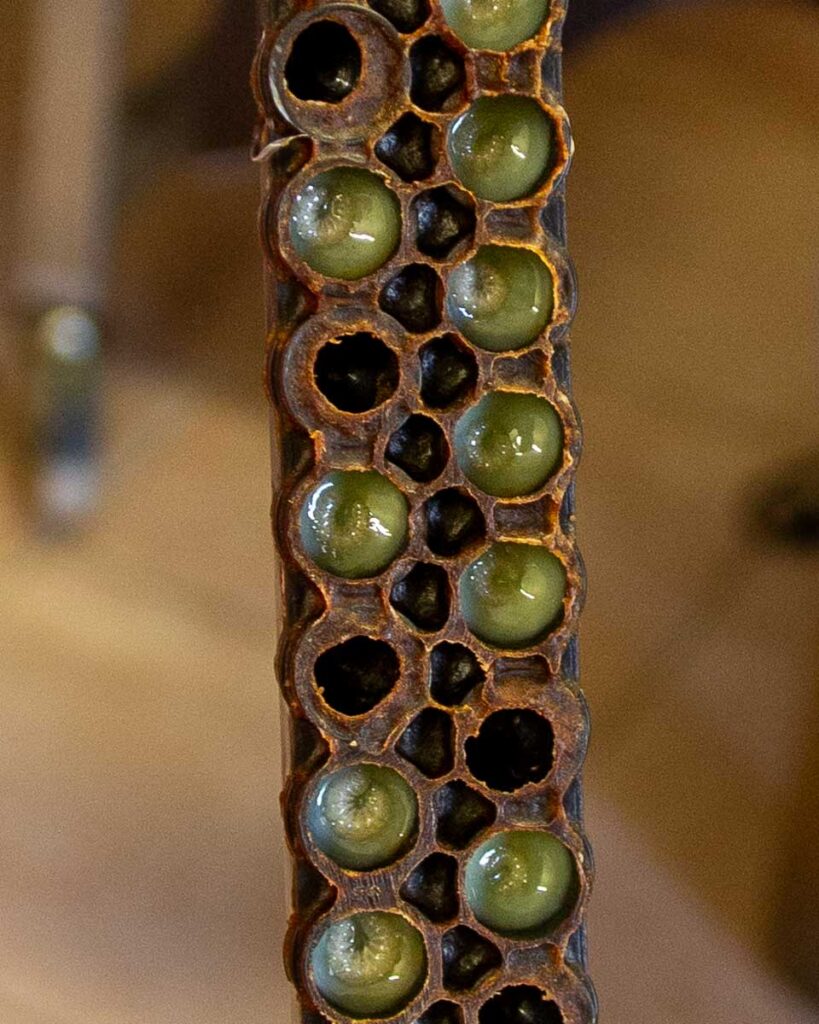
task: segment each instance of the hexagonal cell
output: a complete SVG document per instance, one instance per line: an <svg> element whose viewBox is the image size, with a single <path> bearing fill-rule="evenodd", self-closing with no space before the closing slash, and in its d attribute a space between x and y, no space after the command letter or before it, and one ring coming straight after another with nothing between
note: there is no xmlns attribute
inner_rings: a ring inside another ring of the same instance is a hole
<svg viewBox="0 0 819 1024"><path fill-rule="evenodd" d="M375 151L377 158L405 181L418 181L429 177L435 169L439 147L439 131L436 126L422 119L413 113L406 113L400 117L376 144Z"/></svg>
<svg viewBox="0 0 819 1024"><path fill-rule="evenodd" d="M421 379L421 396L425 404L431 408L442 409L467 399L474 390L478 376L477 360L472 352L465 348L454 335L445 335L428 342L420 351Z"/></svg>
<svg viewBox="0 0 819 1024"><path fill-rule="evenodd" d="M372 710L392 691L400 676L400 662L393 648L385 642L364 636L357 636L326 650L316 660L314 670L316 684L326 703L335 710L352 717L364 714Z"/></svg>
<svg viewBox="0 0 819 1024"><path fill-rule="evenodd" d="M491 788L505 792L512 792L530 783L542 781L551 770L554 754L554 736L551 724L539 714L527 709L506 709L492 714L482 724L477 736L468 738L465 744L466 760L472 774Z"/></svg>
<svg viewBox="0 0 819 1024"><path fill-rule="evenodd" d="M520 985L507 987L484 1004L479 1013L479 1024L564 1024L564 1018L557 1004L538 988L528 985Z"/></svg>
<svg viewBox="0 0 819 1024"><path fill-rule="evenodd" d="M425 264L412 264L403 268L385 284L379 296L379 304L384 311L393 317L408 330L414 333L422 333L432 330L440 323L443 294L443 287L439 277L433 268Z"/></svg>
<svg viewBox="0 0 819 1024"><path fill-rule="evenodd" d="M472 988L490 972L500 967L502 960L501 954L495 945L466 926L459 926L445 933L442 940L443 968L443 979L445 987L452 991L466 991Z"/></svg>
<svg viewBox="0 0 819 1024"><path fill-rule="evenodd" d="M448 773L454 765L454 752L453 748L454 728L449 715L439 709L427 708L412 721L400 738L396 748L401 756L411 763L428 778L438 778Z"/></svg>
<svg viewBox="0 0 819 1024"><path fill-rule="evenodd" d="M428 857L415 869L401 888L401 897L414 906L433 922L439 923L453 919L457 915L459 904L457 887L458 863L454 858L441 853L434 853Z"/></svg>
<svg viewBox="0 0 819 1024"><path fill-rule="evenodd" d="M417 628L425 632L435 632L443 628L449 618L451 597L449 582L446 572L439 566L427 563L416 563L408 573L394 584L390 593L390 602L394 608Z"/></svg>
<svg viewBox="0 0 819 1024"><path fill-rule="evenodd" d="M414 414L407 418L401 426L390 437L386 450L386 459L400 468L407 476L419 483L430 482L441 474L446 466L449 456L449 450L445 435L440 425L430 418L419 414Z"/></svg>
<svg viewBox="0 0 819 1024"><path fill-rule="evenodd" d="M417 1020L416 1024L463 1024L463 1012L457 1004L445 1001L442 1001L435 1004L431 1007Z"/></svg>
<svg viewBox="0 0 819 1024"><path fill-rule="evenodd" d="M391 22L396 29L402 33L413 32L423 24L429 16L430 10L428 0L368 0L370 7Z"/></svg>
<svg viewBox="0 0 819 1024"><path fill-rule="evenodd" d="M447 784L440 789L435 797L437 824L437 838L440 843L454 849L463 849L484 829L493 824L498 813L492 802L459 780Z"/></svg>
<svg viewBox="0 0 819 1024"><path fill-rule="evenodd" d="M470 197L453 186L440 186L420 193L413 201L411 211L416 233L416 241L419 251L434 258L442 259L450 256L459 244L471 239L474 234L476 222L474 203Z"/></svg>
<svg viewBox="0 0 819 1024"><path fill-rule="evenodd" d="M350 31L343 25L331 20L320 20L312 23L300 33L294 42L285 67L285 80L289 89L298 99L328 103L338 103L351 93L357 85L361 74L362 58L360 47Z"/></svg>
<svg viewBox="0 0 819 1024"><path fill-rule="evenodd" d="M399 380L399 365L397 356L383 341L368 332L359 332L331 340L320 349L315 360L314 375L319 390L332 405L345 412L360 413L370 411L390 398L397 388Z"/></svg>
<svg viewBox="0 0 819 1024"><path fill-rule="evenodd" d="M463 89L465 81L465 72L462 58L438 36L424 36L413 45L410 52L410 61L412 74L411 99L421 109L438 112L443 109L449 100L454 100Z"/></svg>
<svg viewBox="0 0 819 1024"><path fill-rule="evenodd" d="M461 644L442 641L431 650L429 680L431 694L434 700L443 705L453 707L462 704L474 688L485 681L485 673L473 652Z"/></svg>
<svg viewBox="0 0 819 1024"><path fill-rule="evenodd" d="M483 515L475 499L458 488L449 488L439 492L429 499L424 506L427 545L432 552L445 557L457 555L485 538L485 523Z"/></svg>

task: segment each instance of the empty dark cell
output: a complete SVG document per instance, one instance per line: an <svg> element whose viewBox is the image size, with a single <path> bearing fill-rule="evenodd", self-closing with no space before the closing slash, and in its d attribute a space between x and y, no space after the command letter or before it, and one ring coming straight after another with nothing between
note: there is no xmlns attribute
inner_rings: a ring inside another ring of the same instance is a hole
<svg viewBox="0 0 819 1024"><path fill-rule="evenodd" d="M458 864L453 858L441 853L435 853L430 856L413 871L401 889L401 897L414 906L433 922L442 922L450 920L456 916L459 907L457 888Z"/></svg>
<svg viewBox="0 0 819 1024"><path fill-rule="evenodd" d="M414 201L412 209L415 224L417 245L420 251L435 258L446 258L459 243L473 235L476 221L474 206L469 198L451 187L443 186L420 193Z"/></svg>
<svg viewBox="0 0 819 1024"><path fill-rule="evenodd" d="M412 264L402 269L384 285L379 297L379 302L382 309L392 316L408 330L418 334L433 329L440 323L441 315L442 285L437 274L430 266L422 264Z"/></svg>
<svg viewBox="0 0 819 1024"><path fill-rule="evenodd" d="M433 1005L417 1020L416 1024L463 1024L463 1013L460 1007L456 1004L443 1001Z"/></svg>
<svg viewBox="0 0 819 1024"><path fill-rule="evenodd" d="M444 408L468 397L474 389L478 375L477 361L473 353L467 350L451 336L447 335L432 340L423 347L420 354L421 374L421 396L425 404L432 408Z"/></svg>
<svg viewBox="0 0 819 1024"><path fill-rule="evenodd" d="M323 345L317 356L314 368L316 383L323 395L336 407L344 411L356 413L368 411L383 403L395 392L399 379L399 366L396 354L379 339L365 331L343 337Z"/></svg>
<svg viewBox="0 0 819 1024"><path fill-rule="evenodd" d="M446 713L433 708L428 708L421 712L410 724L402 735L397 745L398 753L429 778L438 778L450 771L454 764L453 739L454 733L452 721Z"/></svg>
<svg viewBox="0 0 819 1024"><path fill-rule="evenodd" d="M421 180L430 176L435 169L436 159L436 127L412 113L406 113L392 126L378 142L375 148L376 155L380 161L389 167L405 181Z"/></svg>
<svg viewBox="0 0 819 1024"><path fill-rule="evenodd" d="M400 667L398 658L394 651L387 643L359 635L329 649L319 656L315 663L314 672L317 685L328 705L343 714L351 716L361 715L371 710L387 696L399 679Z"/></svg>
<svg viewBox="0 0 819 1024"><path fill-rule="evenodd" d="M455 849L463 849L485 828L494 823L497 813L493 803L461 781L454 781L442 787L435 796L437 823L437 838L442 844Z"/></svg>
<svg viewBox="0 0 819 1024"><path fill-rule="evenodd" d="M456 488L450 488L439 492L427 501L425 508L427 546L433 553L444 556L455 556L483 538L485 534L485 524L483 515L477 503L471 496Z"/></svg>
<svg viewBox="0 0 819 1024"><path fill-rule="evenodd" d="M411 98L416 105L425 110L438 111L442 109L447 100L463 87L465 80L464 66L461 57L447 46L441 38L434 36L425 36L416 42L410 52L410 58L412 73Z"/></svg>
<svg viewBox="0 0 819 1024"><path fill-rule="evenodd" d="M332 891L326 879L313 865L303 859L297 860L295 880L297 906L300 912L307 913L326 905L332 900Z"/></svg>
<svg viewBox="0 0 819 1024"><path fill-rule="evenodd" d="M465 926L459 926L446 933L442 941L443 965L443 978L445 987L453 991L465 991L473 987L487 974L501 965L502 959L499 950L490 942Z"/></svg>
<svg viewBox="0 0 819 1024"><path fill-rule="evenodd" d="M434 700L447 706L456 706L462 703L473 689L484 681L485 673L475 655L466 647L458 643L442 642L433 649L430 656L430 691Z"/></svg>
<svg viewBox="0 0 819 1024"><path fill-rule="evenodd" d="M447 574L440 566L424 563L416 563L408 573L394 584L390 594L390 601L394 608L420 630L427 632L434 632L442 628L448 620L450 609L450 589Z"/></svg>
<svg viewBox="0 0 819 1024"><path fill-rule="evenodd" d="M564 1024L564 1018L557 1004L535 986L521 985L506 988L483 1005L479 1014L479 1024Z"/></svg>
<svg viewBox="0 0 819 1024"><path fill-rule="evenodd" d="M545 778L552 766L554 737L550 723L535 711L511 709L493 713L483 723L477 736L467 739L465 746L467 762L473 775L494 789L511 792L529 783L540 781Z"/></svg>
<svg viewBox="0 0 819 1024"><path fill-rule="evenodd" d="M299 99L332 103L338 103L351 93L358 83L361 72L361 51L356 41L347 28L335 21L319 21L306 28L295 40L285 67L285 80L290 91Z"/></svg>
<svg viewBox="0 0 819 1024"><path fill-rule="evenodd" d="M430 12L428 0L369 0L370 7L391 22L398 31L404 33L409 33L420 27L428 18Z"/></svg>
<svg viewBox="0 0 819 1024"><path fill-rule="evenodd" d="M443 430L433 419L416 414L409 417L392 435L387 445L386 458L401 469L412 479L418 482L428 482L439 476L443 471L448 461L449 451Z"/></svg>

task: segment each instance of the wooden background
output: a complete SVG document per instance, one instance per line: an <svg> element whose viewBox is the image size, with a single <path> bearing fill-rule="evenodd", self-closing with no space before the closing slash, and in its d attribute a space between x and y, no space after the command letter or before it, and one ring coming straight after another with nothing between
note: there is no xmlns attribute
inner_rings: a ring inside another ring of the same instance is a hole
<svg viewBox="0 0 819 1024"><path fill-rule="evenodd" d="M594 714L588 825L598 853L600 883L591 922L593 970L611 1024L763 1024L819 1019L779 978L774 940L800 811L799 780L815 735L817 657L816 560L767 543L753 530L752 490L815 442L819 22L808 3L748 0L667 10L616 28L567 59L567 101L579 146L570 189L570 248L579 268L582 302L574 336L576 388L588 444L580 476L581 540L592 584L583 633L583 676ZM274 584L269 536L266 412L261 389L262 306L255 222L256 172L242 161L201 158L158 162L149 184L122 199L114 271L114 340L107 368L107 441L104 506L86 536L59 545L35 536L20 509L9 432L0 461L0 1021L16 1024L256 1024L283 1020L284 992L279 955L285 895L277 806L280 742L272 670ZM166 5L140 0L132 5L127 77L131 87L146 83L183 54L211 9L207 0ZM0 68L0 169L11 174L27 5L10 5Z"/></svg>

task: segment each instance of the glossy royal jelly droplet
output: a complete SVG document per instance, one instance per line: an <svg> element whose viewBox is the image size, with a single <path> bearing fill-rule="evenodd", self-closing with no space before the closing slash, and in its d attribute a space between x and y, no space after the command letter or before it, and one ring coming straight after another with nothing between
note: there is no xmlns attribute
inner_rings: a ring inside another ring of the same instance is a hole
<svg viewBox="0 0 819 1024"><path fill-rule="evenodd" d="M468 904L479 921L498 934L515 937L542 936L568 912L576 894L577 878L574 857L565 845L549 832L513 830L494 835L478 847L468 861L465 874L465 894Z"/></svg>
<svg viewBox="0 0 819 1024"><path fill-rule="evenodd" d="M426 950L420 932L400 914L376 911L358 913L328 925L312 952L310 962L314 981L321 994L334 1008L356 1019L382 1018L394 1015L411 1001L423 985L427 970Z"/></svg>
<svg viewBox="0 0 819 1024"><path fill-rule="evenodd" d="M470 631L488 645L506 649L520 649L537 643L556 625L561 616L566 585L566 572L560 560L541 545L513 542L497 542L488 548L466 568L459 582L461 612Z"/></svg>
<svg viewBox="0 0 819 1024"><path fill-rule="evenodd" d="M455 426L454 445L458 463L466 478L487 494L503 498L522 497L539 490L547 481L561 460L563 436L561 421L554 407L545 398L529 393L496 391L488 394L476 405L465 412Z"/></svg>
<svg viewBox="0 0 819 1024"><path fill-rule="evenodd" d="M400 774L391 768L372 764L360 764L339 769L322 780L310 801L307 812L307 826L319 848L331 859L344 868L357 871L368 870L392 863L407 847L417 828L418 810L415 794Z"/></svg>
<svg viewBox="0 0 819 1024"><path fill-rule="evenodd" d="M514 201L532 195L546 178L552 162L553 138L553 124L543 109L533 98L518 95L480 96L450 127L447 143L451 164L462 184L479 198L498 203Z"/></svg>
<svg viewBox="0 0 819 1024"><path fill-rule="evenodd" d="M386 477L375 471L346 470L328 473L307 496L300 512L300 536L305 552L321 568L337 576L352 579L372 577L384 570L403 548L408 532L408 511L406 499Z"/></svg>
<svg viewBox="0 0 819 1024"><path fill-rule="evenodd" d="M294 197L289 218L290 237L296 252L313 270L328 277L356 280L371 274L389 260L398 247L401 231L400 201L379 176L361 168L337 167L318 174L303 185Z"/></svg>
<svg viewBox="0 0 819 1024"><path fill-rule="evenodd" d="M531 249L509 246L488 245L480 248L473 258L455 267L449 275L446 294L447 311L456 328L471 342L482 349L499 352L518 350L532 343L545 328L551 319L554 305L554 286L551 273L545 262Z"/></svg>
<svg viewBox="0 0 819 1024"><path fill-rule="evenodd" d="M506 51L535 36L547 18L550 0L440 0L446 22L466 46L474 49L496 51Z"/></svg>

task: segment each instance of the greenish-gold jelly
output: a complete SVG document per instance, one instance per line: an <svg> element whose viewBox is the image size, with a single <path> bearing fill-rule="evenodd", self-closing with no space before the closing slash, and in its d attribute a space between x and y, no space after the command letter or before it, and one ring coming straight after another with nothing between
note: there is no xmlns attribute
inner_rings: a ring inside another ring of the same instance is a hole
<svg viewBox="0 0 819 1024"><path fill-rule="evenodd" d="M388 767L371 764L359 764L339 769L322 780L310 801L307 811L307 826L320 849L340 866L352 870L367 870L390 864L406 849L417 830L418 814L417 800L412 789L399 773Z"/></svg>
<svg viewBox="0 0 819 1024"><path fill-rule="evenodd" d="M515 95L481 96L455 121L449 130L447 144L452 167L463 185L478 197L494 202L508 202L527 197L537 190L549 174L553 153L553 124L543 108L532 98Z"/></svg>
<svg viewBox="0 0 819 1024"><path fill-rule="evenodd" d="M539 490L547 481L561 460L563 437L562 425L556 410L545 398L529 393L497 391L488 394L464 414L456 424L454 442L456 457L463 473L472 483L490 495L506 498L525 496Z"/></svg>
<svg viewBox="0 0 819 1024"><path fill-rule="evenodd" d="M406 499L388 479L376 471L341 470L328 473L305 498L300 515L300 537L305 551L319 567L339 577L354 579L371 577L383 571L404 547L408 532L408 511Z"/></svg>
<svg viewBox="0 0 819 1024"><path fill-rule="evenodd" d="M379 176L362 168L337 167L318 174L303 185L293 199L289 222L290 237L296 252L312 269L325 276L355 281L374 272L390 258L398 247L401 231L401 213L398 199Z"/></svg>
<svg viewBox="0 0 819 1024"><path fill-rule="evenodd" d="M550 0L441 0L441 5L446 21L459 38L470 48L497 51L506 51L536 35L547 18Z"/></svg>
<svg viewBox="0 0 819 1024"><path fill-rule="evenodd" d="M517 542L497 542L488 548L465 569L459 583L460 606L465 622L472 633L488 645L506 649L520 649L539 642L560 620L566 586L566 572L560 560L541 545Z"/></svg>
<svg viewBox="0 0 819 1024"><path fill-rule="evenodd" d="M342 919L326 928L310 957L311 969L316 986L324 998L335 1008L355 1019L379 1018L392 1016L408 1004L420 990L425 980L427 969L426 951L420 932L398 913L374 911L358 913Z"/></svg>
<svg viewBox="0 0 819 1024"><path fill-rule="evenodd" d="M577 894L577 872L573 855L561 841L547 832L512 830L497 834L479 846L468 861L465 874L465 894L467 902L478 920L496 933L513 937L541 937L570 911Z"/></svg>
<svg viewBox="0 0 819 1024"><path fill-rule="evenodd" d="M546 263L532 250L513 246L486 245L480 248L473 258L455 267L449 275L446 294L447 312L458 330L475 345L486 350L499 352L516 350L531 344L546 327L552 316L554 305L554 285L552 275Z"/></svg>

